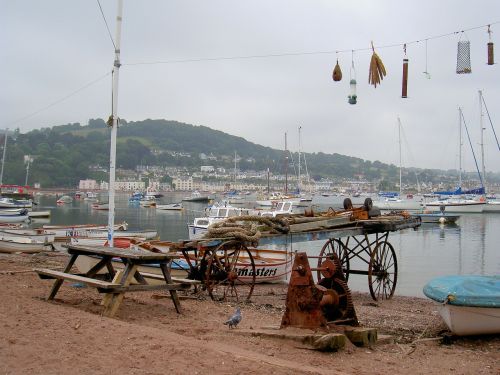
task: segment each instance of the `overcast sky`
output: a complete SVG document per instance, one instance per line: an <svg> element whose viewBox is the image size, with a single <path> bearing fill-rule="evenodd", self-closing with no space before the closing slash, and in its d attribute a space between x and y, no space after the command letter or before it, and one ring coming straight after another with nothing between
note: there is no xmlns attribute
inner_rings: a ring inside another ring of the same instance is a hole
<svg viewBox="0 0 500 375"><path fill-rule="evenodd" d="M293 151L299 148L298 127L302 126L302 151L336 153L395 164L399 163L397 120L399 115L403 128L403 164L407 167L458 169L458 106L462 108L476 154L480 158L480 135L478 90L482 90L496 131L500 137L500 75L499 65L487 66L487 28L483 27L427 41L427 53L424 39L490 24L498 62L500 58L500 1L387 1L267 0L240 1L232 0L184 0L138 1L124 0L118 114L125 120L165 119L205 126L243 137L249 141L279 149L284 148L284 133L288 132L288 148ZM22 133L37 128L76 122L86 125L90 118L107 118L111 110L111 75L114 51L97 0L0 0L0 128L20 128ZM387 76L376 89L367 83L371 40L387 69ZM484 117L486 170L500 171L500 155L488 119ZM472 74L456 75L457 43L460 38L471 42ZM117 0L101 0L102 8L114 39ZM409 62L408 99L401 98L403 46L406 42ZM351 53L353 48L358 104L348 105ZM465 139L463 150L463 167L468 170L475 169L470 147ZM343 81L333 82L331 77L337 56L343 72ZM214 59L265 55L286 55L238 59ZM431 78L425 78L426 65Z"/></svg>

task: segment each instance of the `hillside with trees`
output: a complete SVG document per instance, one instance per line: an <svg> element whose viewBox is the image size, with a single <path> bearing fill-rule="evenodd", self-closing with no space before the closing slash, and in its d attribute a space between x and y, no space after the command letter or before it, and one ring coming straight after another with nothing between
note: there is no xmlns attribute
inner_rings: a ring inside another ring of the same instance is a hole
<svg viewBox="0 0 500 375"><path fill-rule="evenodd" d="M148 119L136 122L127 122L122 120L118 131L117 148L117 168L135 170L138 165L170 167L184 167L198 172L200 165L208 164L229 169L234 168L234 151L239 157L238 168L243 171L248 170L260 171L269 169L275 174L284 173L285 165L284 151L258 145L247 141L243 138L235 136L203 126L196 126L173 121ZM86 125L75 123L34 130L23 134L18 130L10 134L8 139L3 182L10 184L24 184L26 173L23 155L30 155L33 159L29 172L28 185L38 181L42 187L75 187L81 179L92 178L98 180L106 180L109 163L110 131L103 119L93 119ZM373 162L350 156L320 153L304 153L310 176L316 179L324 178L380 180L395 181L398 177L398 167L377 161ZM429 180L457 174L453 171L420 170ZM201 154L210 155L213 159L209 161L199 158ZM297 160L297 154L291 154L289 160ZM405 169L405 174L413 173Z"/></svg>

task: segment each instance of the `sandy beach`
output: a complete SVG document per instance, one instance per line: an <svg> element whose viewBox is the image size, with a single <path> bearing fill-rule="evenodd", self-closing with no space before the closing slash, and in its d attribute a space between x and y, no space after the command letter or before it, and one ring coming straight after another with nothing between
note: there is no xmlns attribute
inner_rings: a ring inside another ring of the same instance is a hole
<svg viewBox="0 0 500 375"><path fill-rule="evenodd" d="M266 326L279 326L285 305L286 286L278 285L257 286L251 303L241 305L243 320L236 329L230 330L222 323L236 310L234 305L213 302L205 295L193 296L185 293L181 301L183 313L177 314L170 299L160 292L137 292L127 294L116 316L110 319L102 316L101 296L94 288L82 288L69 282L65 283L54 301L45 301L53 281L40 279L31 271L34 267L61 268L68 259L61 253L27 255L17 254L0 254L0 318L0 374L98 374L107 373L140 374L401 374L500 374L500 337L490 336L443 339L449 333L430 300L397 296L388 301L374 302L367 293L353 293L354 304L361 326L376 328L379 335L391 335L371 347L358 347L350 345L338 352L318 352L296 341L254 336L247 332Z"/></svg>

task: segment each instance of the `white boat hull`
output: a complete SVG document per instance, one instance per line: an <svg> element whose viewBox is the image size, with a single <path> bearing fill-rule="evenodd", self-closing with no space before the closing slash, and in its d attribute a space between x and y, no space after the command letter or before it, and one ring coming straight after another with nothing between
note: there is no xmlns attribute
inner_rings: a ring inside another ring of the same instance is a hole
<svg viewBox="0 0 500 375"><path fill-rule="evenodd" d="M0 239L0 253L14 253L18 252L27 253L36 253L46 251L50 251L53 249L51 245L43 242L35 241L29 239L25 239L7 240Z"/></svg>
<svg viewBox="0 0 500 375"><path fill-rule="evenodd" d="M421 210L423 206L422 202L410 200L393 200L395 201L387 200L382 200L374 202L374 206L375 206L382 210Z"/></svg>
<svg viewBox="0 0 500 375"><path fill-rule="evenodd" d="M448 304L439 304L439 313L449 328L454 334L459 335L499 334L500 334L500 308L473 307L467 306L459 306Z"/></svg>
<svg viewBox="0 0 500 375"><path fill-rule="evenodd" d="M293 262L293 253L282 251L271 250L249 249L254 257L255 271L255 283L273 283L286 282L291 271ZM91 269L100 259L89 256L79 256L76 261L75 265L83 274ZM247 263L236 264L236 270L241 281L246 282L251 281L253 277L250 273L251 271ZM161 269L154 265L139 266L139 272L146 274L146 278L151 284L155 284L155 279L148 279L147 274L161 275ZM172 277L187 278L187 269L179 269L174 266L171 270ZM123 269L123 264L118 261L113 261L113 266L117 269ZM258 254L270 253L272 257L267 258ZM102 269L101 273L107 272ZM181 262L186 263L183 259Z"/></svg>
<svg viewBox="0 0 500 375"><path fill-rule="evenodd" d="M445 213L482 213L484 208L486 204L485 202L463 203L454 203L444 202L438 201L440 202L431 202L426 204L425 209L433 211L440 211L440 206L445 206Z"/></svg>
<svg viewBox="0 0 500 375"><path fill-rule="evenodd" d="M500 201L494 201L492 202L487 202L483 209L483 212L496 213L500 213Z"/></svg>

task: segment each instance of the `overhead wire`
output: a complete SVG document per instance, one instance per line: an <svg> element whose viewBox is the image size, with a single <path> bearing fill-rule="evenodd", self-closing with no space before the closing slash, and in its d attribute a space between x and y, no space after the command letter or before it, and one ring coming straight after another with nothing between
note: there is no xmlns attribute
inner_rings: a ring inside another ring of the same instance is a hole
<svg viewBox="0 0 500 375"><path fill-rule="evenodd" d="M184 59L180 59L138 62L124 63L121 65L128 66L163 64L189 63L198 62L233 60L255 59L266 58L315 55L328 54L351 53L365 51L371 51L373 47L365 47L365 48L318 51L293 52L250 55L234 56L203 57ZM484 25L476 26L461 30L432 36L411 41L377 46L377 49L381 49L392 48L415 44L422 42L451 36L486 27L500 23L500 21L496 21Z"/></svg>
<svg viewBox="0 0 500 375"><path fill-rule="evenodd" d="M110 38L111 42L113 45L115 50L116 50L116 46L111 32L105 16L101 5L99 0L97 0L98 5L103 19L108 32L108 34Z"/></svg>
<svg viewBox="0 0 500 375"><path fill-rule="evenodd" d="M10 127L19 123L38 114L39 113L44 111L64 101L80 92L89 87L99 82L111 74L111 72L107 72L106 74L88 83L76 90L55 101L50 104L31 113L11 122L7 124L7 127Z"/></svg>

